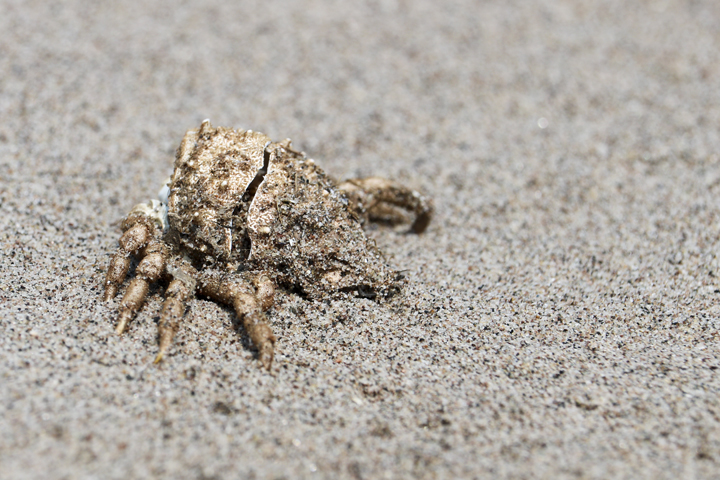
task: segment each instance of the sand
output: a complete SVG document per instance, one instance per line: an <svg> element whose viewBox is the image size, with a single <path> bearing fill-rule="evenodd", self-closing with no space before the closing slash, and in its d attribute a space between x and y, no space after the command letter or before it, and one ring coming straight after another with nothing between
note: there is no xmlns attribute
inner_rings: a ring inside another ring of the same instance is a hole
<svg viewBox="0 0 720 480"><path fill-rule="evenodd" d="M4 0L0 6L0 475L4 479L180 478L197 479L266 478L720 478L719 316L720 172L720 4L712 0L481 2L474 1L262 2L41 2ZM268 316L279 339L273 374L263 371L232 310L207 300L194 300L169 355L158 367L150 364L157 350L156 324L165 289L157 285L125 336L113 334L119 299L107 305L100 300L105 271L120 234L120 221L134 204L152 199L169 173L181 135L208 117L216 125L252 128L279 140L288 137L335 178L380 174L425 192L436 201L436 217L420 237L382 226L368 232L408 281L403 295L383 304L364 299L323 303L281 292Z"/></svg>

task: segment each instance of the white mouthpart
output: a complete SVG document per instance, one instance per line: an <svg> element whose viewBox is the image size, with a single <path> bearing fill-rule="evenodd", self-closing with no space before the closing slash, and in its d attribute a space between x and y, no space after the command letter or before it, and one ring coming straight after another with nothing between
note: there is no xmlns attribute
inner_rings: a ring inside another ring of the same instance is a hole
<svg viewBox="0 0 720 480"><path fill-rule="evenodd" d="M168 212L167 205L153 199L149 203L142 203L134 206L130 213L131 214L140 214L154 221L164 232L167 231L169 225L168 220Z"/></svg>
<svg viewBox="0 0 720 480"><path fill-rule="evenodd" d="M171 179L167 178L162 187L158 193L158 198L161 203L165 205L167 205L170 192L169 183L170 185Z"/></svg>

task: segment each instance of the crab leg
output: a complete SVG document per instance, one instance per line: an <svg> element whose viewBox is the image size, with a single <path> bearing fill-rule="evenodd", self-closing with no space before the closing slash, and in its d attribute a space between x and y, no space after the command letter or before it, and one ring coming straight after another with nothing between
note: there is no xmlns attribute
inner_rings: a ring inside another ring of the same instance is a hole
<svg viewBox="0 0 720 480"><path fill-rule="evenodd" d="M104 301L109 301L113 299L117 293L118 287L124 280L127 274L131 260L130 255L136 252L147 244L153 233L151 227L144 223L136 223L124 232L119 241L119 248L111 260L106 278Z"/></svg>
<svg viewBox="0 0 720 480"><path fill-rule="evenodd" d="M415 219L410 229L415 233L422 233L427 227L431 219L433 211L433 206L430 200L417 192L380 177L369 177L358 179L350 179L339 185L339 189L344 190L349 200L353 203L360 214L371 220L375 218L392 218L392 206L400 207L415 214Z"/></svg>
<svg viewBox="0 0 720 480"><path fill-rule="evenodd" d="M178 329L185 312L188 303L194 296L197 272L186 260L176 258L168 261L166 272L174 277L166 291L166 298L158 325L159 351L153 363L159 363L172 343L173 338Z"/></svg>
<svg viewBox="0 0 720 480"><path fill-rule="evenodd" d="M246 280L231 278L218 272L207 272L202 275L199 284L201 293L223 303L233 305L237 315L258 351L259 360L267 370L271 369L274 353L274 346L276 339L269 326L263 309L271 307L274 290L271 281L264 276L259 276L255 283L256 287Z"/></svg>
<svg viewBox="0 0 720 480"><path fill-rule="evenodd" d="M188 302L192 296L192 291L182 280L174 279L170 284L166 292L166 298L158 325L159 347L159 351L153 363L159 363L162 359L165 353L172 343L173 338L184 315Z"/></svg>
<svg viewBox="0 0 720 480"><path fill-rule="evenodd" d="M121 335L129 322L142 305L148 293L149 285L159 279L164 272L167 255L164 245L158 241L151 241L144 250L144 257L139 264L136 270L136 275L129 285L122 300L119 311L119 317L116 332Z"/></svg>

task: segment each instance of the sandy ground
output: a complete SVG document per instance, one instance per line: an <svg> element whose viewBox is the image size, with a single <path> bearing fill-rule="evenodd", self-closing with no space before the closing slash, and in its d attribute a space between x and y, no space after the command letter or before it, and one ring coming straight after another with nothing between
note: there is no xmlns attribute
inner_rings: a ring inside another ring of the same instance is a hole
<svg viewBox="0 0 720 480"><path fill-rule="evenodd" d="M479 1L249 2L44 2L3 0L0 5L0 473L2 479L181 478L720 478L719 316L720 276L720 4L713 0L483 2ZM105 305L100 299L106 267L120 233L119 221L134 204L153 198L169 172L182 134L208 117L217 125L253 128L278 139L289 137L336 178L381 173L433 196L438 215L422 237L379 227L368 232L409 281L403 295L383 304L364 299L322 303L281 292L269 315L279 339L273 375L260 369L251 344L231 310L207 300L193 300L171 352L160 366L150 365L157 350L156 324L165 289L157 286L125 336L113 332L118 301Z"/></svg>

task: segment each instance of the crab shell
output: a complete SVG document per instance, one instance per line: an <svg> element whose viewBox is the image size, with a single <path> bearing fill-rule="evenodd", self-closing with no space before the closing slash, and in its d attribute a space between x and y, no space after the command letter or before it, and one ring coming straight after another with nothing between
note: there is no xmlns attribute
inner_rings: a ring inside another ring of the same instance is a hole
<svg viewBox="0 0 720 480"><path fill-rule="evenodd" d="M206 120L198 130L188 130L178 150L174 170L169 184L167 241L200 268L211 266L232 271L261 271L270 276L277 284L313 298L324 298L348 292L370 297L391 295L399 289L400 275L388 267L374 243L365 236L361 223L352 213L346 196L314 162L291 148L289 140L276 143L258 132L213 127Z"/></svg>

